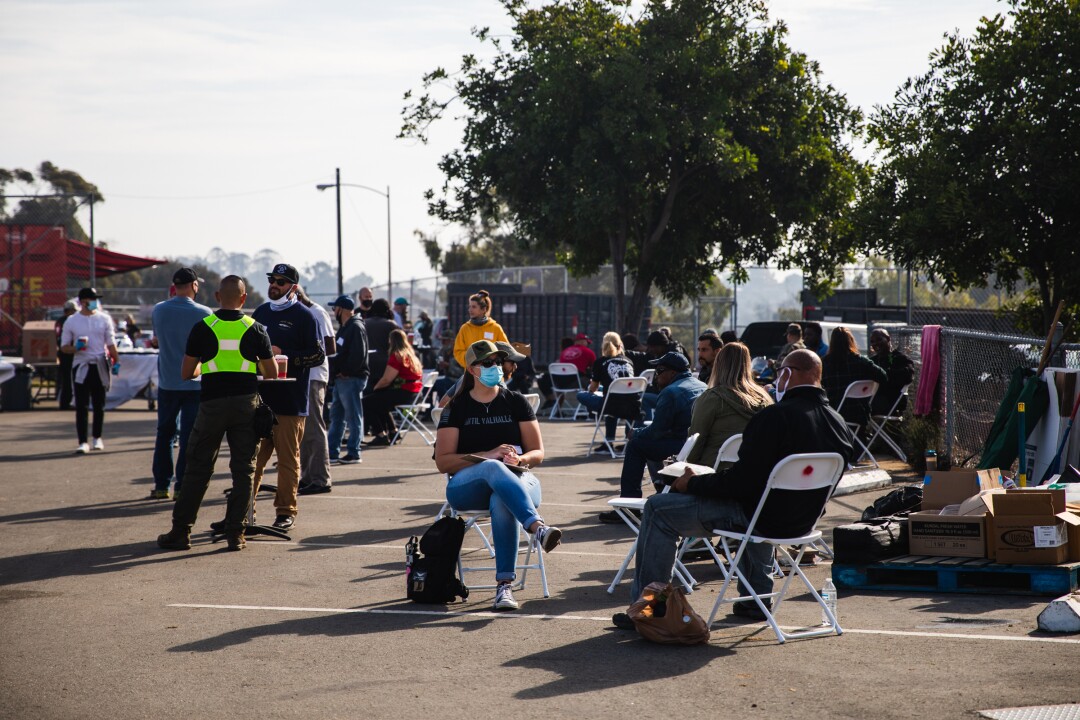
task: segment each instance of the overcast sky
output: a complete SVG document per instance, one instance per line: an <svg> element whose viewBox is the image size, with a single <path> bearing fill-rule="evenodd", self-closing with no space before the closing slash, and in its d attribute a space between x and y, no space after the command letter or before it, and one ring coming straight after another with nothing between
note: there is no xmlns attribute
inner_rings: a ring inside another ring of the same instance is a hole
<svg viewBox="0 0 1080 720"><path fill-rule="evenodd" d="M333 191L319 193L314 185L333 181L334 167L342 168L342 181L390 189L394 280L432 275L413 231L435 232L446 243L459 234L427 216L423 192L442 183L435 162L459 141L457 125L436 127L427 146L396 139L405 90L418 89L421 74L438 66L456 68L462 54L481 50L468 31L475 25L506 32L506 18L496 0L378 0L0 0L0 167L34 169L43 159L76 171L99 187L107 202L95 208L96 236L121 252L160 257L204 253L216 246L250 254L268 246L299 267L319 260L335 262L336 238ZM787 22L792 46L820 62L825 79L865 110L888 101L904 78L925 72L928 55L953 28L970 35L982 16L1008 10L995 0L773 0L769 12ZM386 200L359 188L342 190L345 277L362 271L385 283L387 272Z"/></svg>

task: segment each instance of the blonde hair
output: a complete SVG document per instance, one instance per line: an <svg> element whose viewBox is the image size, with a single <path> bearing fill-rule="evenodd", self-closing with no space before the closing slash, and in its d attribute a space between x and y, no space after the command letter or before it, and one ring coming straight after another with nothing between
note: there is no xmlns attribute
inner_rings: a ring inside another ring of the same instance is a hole
<svg viewBox="0 0 1080 720"><path fill-rule="evenodd" d="M421 364L408 340L406 333L400 329L396 329L390 333L389 340L389 354L395 356L407 367L415 372L421 371Z"/></svg>
<svg viewBox="0 0 1080 720"><path fill-rule="evenodd" d="M603 336L602 345L602 357L612 357L624 354L624 347L621 338L617 332L608 332Z"/></svg>
<svg viewBox="0 0 1080 720"><path fill-rule="evenodd" d="M773 403L772 399L767 392L754 381L751 369L751 357L747 346L738 342L727 343L721 348L713 365L709 384L710 388L723 387L731 389L734 394L750 406Z"/></svg>

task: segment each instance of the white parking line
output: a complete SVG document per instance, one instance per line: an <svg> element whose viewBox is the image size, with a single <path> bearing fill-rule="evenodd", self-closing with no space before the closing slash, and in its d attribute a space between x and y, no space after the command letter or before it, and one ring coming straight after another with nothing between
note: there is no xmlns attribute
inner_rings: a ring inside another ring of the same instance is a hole
<svg viewBox="0 0 1080 720"><path fill-rule="evenodd" d="M329 547L370 549L381 550L387 550L402 553L404 542L409 538L403 537L400 543L392 544L363 544L316 542L287 542L275 541L266 543L266 547L277 546ZM558 555L570 555L588 557L596 557L621 558L625 557L625 552L615 553L585 552L565 549L565 545L558 548ZM484 549L480 546L472 547L463 545L463 552L479 551ZM631 538L626 538L628 542Z"/></svg>
<svg viewBox="0 0 1080 720"><path fill-rule="evenodd" d="M488 611L455 611L351 608L333 608L205 604L195 603L168 604L168 607L198 609L268 612L285 612L319 614L362 614L437 617L467 617L524 620L547 620L586 621L610 623L610 618L605 616L559 615L516 613L500 613ZM1056 638L1043 638L1024 636L992 635L923 632L892 630L847 629L844 634L879 635L904 637L943 638L969 640L1066 644L1080 644L1080 639ZM760 627L756 625L715 623L713 628L743 628Z"/></svg>
<svg viewBox="0 0 1080 720"><path fill-rule="evenodd" d="M421 503L440 504L446 502L445 498L421 498L378 496L362 496L325 494L321 495L305 496L305 502L313 498L321 501L336 500L381 501L404 503ZM593 505L585 503L556 503L544 502L541 507L557 507L591 509L605 509L609 507L606 503Z"/></svg>

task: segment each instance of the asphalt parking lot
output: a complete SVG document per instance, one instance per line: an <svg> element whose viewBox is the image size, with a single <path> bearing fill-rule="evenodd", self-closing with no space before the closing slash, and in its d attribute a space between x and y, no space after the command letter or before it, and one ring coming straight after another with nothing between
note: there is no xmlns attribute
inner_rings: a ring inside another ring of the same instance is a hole
<svg viewBox="0 0 1080 720"><path fill-rule="evenodd" d="M610 596L606 590L631 542L628 529L595 522L618 487L619 462L585 455L592 428L583 422L542 423L549 458L541 469L544 519L564 529L564 544L547 558L552 597L543 599L538 576L530 575L517 613L489 613L493 591L475 590L468 601L444 608L405 601L404 542L430 524L445 499L429 448L413 435L401 446L366 450L361 464L335 468L333 493L302 498L293 541L254 538L242 553L229 553L210 541L208 523L223 517L228 458L223 454L188 552L162 552L153 539L168 529L171 502L148 500L155 415L134 402L106 416L105 452L75 457L73 416L55 410L0 415L0 718L210 718L249 715L268 718L486 717L506 713L539 717L961 718L986 709L1080 701L1080 637L1040 635L1035 618L1049 599L1019 596L841 592L839 606L845 635L780 645L764 625L717 624L709 644L692 647L657 646L611 626L610 615L629 604L627 580ZM701 561L690 566L702 584L689 600L706 617L721 581L718 568ZM881 491L836 498L824 523L828 527L855 518ZM796 594L786 623L815 622L817 607ZM808 571L818 587L830 572L827 562ZM260 518L273 518L269 494L258 500ZM465 544L470 553L483 552L471 534Z"/></svg>

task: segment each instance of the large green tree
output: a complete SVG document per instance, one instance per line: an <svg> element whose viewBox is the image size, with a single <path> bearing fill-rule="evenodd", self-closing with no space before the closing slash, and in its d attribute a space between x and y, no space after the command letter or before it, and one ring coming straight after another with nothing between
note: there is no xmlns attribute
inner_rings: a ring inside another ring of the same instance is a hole
<svg viewBox="0 0 1080 720"><path fill-rule="evenodd" d="M841 94L821 81L818 65L786 45L784 24L768 20L764 4L756 0L653 0L635 14L627 0L567 0L530 9L523 0L501 0L515 27L508 42L479 29L475 36L494 52L489 61L466 55L457 74L438 69L425 76L420 98L407 97L402 135L425 140L428 126L461 103L465 125L462 146L441 159L444 187L429 193L430 213L448 222L506 224L519 240L555 251L575 275L592 274L608 261L614 266L617 309L622 329L636 328L654 284L672 301L695 295L720 271L769 262L801 267L812 277L826 278L838 262L848 260L846 211L863 172L844 141L858 133L860 116ZM625 272L635 282L629 300L623 294Z"/></svg>
<svg viewBox="0 0 1080 720"><path fill-rule="evenodd" d="M95 184L86 180L76 171L62 169L47 160L38 167L36 178L32 172L19 168L11 170L0 168L0 218L8 222L24 224L61 225L66 228L70 237L85 243L89 243L89 236L75 217L76 210L87 201L103 202L104 198ZM15 211L8 215L5 195L9 185L20 182L26 189L40 192L45 188L45 194L68 195L64 197L23 198L18 201Z"/></svg>
<svg viewBox="0 0 1080 720"><path fill-rule="evenodd" d="M869 125L870 136L879 146L880 166L859 212L870 247L901 263L925 270L951 289L985 286L991 277L1011 290L1021 279L1031 283L1045 332L1060 299L1080 311L1080 203L1076 202L1080 178L1080 0L1011 0L1010 12L982 20L972 39L953 34L931 56L928 73L904 82L890 105L876 108Z"/></svg>

